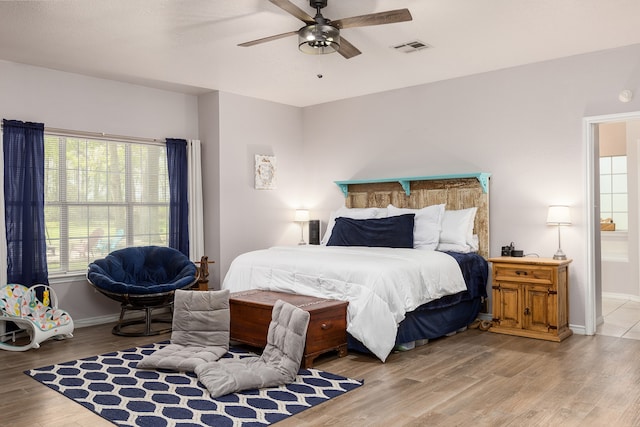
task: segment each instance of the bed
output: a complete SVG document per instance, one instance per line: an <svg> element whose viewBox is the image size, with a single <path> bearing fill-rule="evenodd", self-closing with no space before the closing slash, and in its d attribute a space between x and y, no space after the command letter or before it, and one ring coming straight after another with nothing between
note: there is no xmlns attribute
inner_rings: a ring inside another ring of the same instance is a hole
<svg viewBox="0 0 640 427"><path fill-rule="evenodd" d="M333 212L320 245L277 247L242 254L233 261L221 287L232 292L260 289L300 294L349 301L347 327L350 349L372 353L384 362L394 348L405 347L459 331L474 321L482 310L486 310L489 238L489 173L336 182L345 196L345 206Z"/></svg>

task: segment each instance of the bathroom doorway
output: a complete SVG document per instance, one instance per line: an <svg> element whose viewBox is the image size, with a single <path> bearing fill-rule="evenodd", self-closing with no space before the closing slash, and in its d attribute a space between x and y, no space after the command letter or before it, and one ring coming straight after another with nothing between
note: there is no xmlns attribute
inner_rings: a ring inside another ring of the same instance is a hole
<svg viewBox="0 0 640 427"><path fill-rule="evenodd" d="M588 179L587 215L588 225L588 277L585 298L585 333L590 335L599 332L621 336L625 333L623 323L629 323L633 319L627 318L622 322L615 320L617 316L639 316L640 311L631 315L622 303L612 310L612 299L637 301L636 306L640 307L640 271L638 266L640 258L639 191L640 175L638 171L640 163L640 112L586 118L584 122L588 151L587 169ZM609 318L609 325L604 326L605 318ZM616 311L616 317L608 317ZM603 295L606 301L603 305Z"/></svg>

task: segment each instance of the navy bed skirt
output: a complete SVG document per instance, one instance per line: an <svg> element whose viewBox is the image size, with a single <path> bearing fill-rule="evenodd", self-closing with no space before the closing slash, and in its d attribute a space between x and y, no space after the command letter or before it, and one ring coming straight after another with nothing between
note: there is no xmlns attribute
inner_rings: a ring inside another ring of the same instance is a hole
<svg viewBox="0 0 640 427"><path fill-rule="evenodd" d="M471 324L477 317L484 305L484 301L487 296L488 270L489 272L488 262L478 254L470 254L448 253L457 260L460 266L467 286L467 290L454 295L446 296L437 300L429 302L406 314L404 319L399 325L396 340L396 345L407 343L423 339L435 339L459 330ZM368 349L358 340L348 334L348 349L356 351L369 353Z"/></svg>

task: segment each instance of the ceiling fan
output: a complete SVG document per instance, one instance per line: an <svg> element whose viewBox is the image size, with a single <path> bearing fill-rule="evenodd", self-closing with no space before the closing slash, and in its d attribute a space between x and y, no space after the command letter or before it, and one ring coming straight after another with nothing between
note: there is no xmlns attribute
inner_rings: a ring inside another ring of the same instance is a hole
<svg viewBox="0 0 640 427"><path fill-rule="evenodd" d="M399 22L411 21L412 17L408 9L400 9L345 18L333 21L324 17L320 10L327 6L327 0L309 0L310 6L317 10L314 18L288 0L268 0L272 3L304 22L305 26L300 29L239 44L238 46L247 47L275 40L297 34L299 38L298 46L302 52L310 54L323 54L337 52L347 59L362 54L359 50L340 35L340 30L350 28L387 24Z"/></svg>

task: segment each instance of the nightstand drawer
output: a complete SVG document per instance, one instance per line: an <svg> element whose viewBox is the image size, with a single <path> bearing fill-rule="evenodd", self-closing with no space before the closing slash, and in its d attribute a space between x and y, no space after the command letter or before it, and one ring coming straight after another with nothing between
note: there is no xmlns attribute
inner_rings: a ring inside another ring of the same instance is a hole
<svg viewBox="0 0 640 427"><path fill-rule="evenodd" d="M550 268L528 265L515 266L513 265L503 265L496 263L493 268L494 281L522 281L530 283L545 284L553 285L554 270Z"/></svg>

